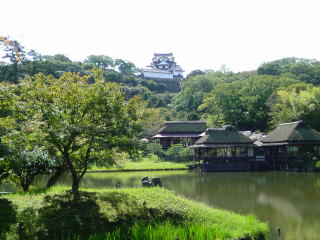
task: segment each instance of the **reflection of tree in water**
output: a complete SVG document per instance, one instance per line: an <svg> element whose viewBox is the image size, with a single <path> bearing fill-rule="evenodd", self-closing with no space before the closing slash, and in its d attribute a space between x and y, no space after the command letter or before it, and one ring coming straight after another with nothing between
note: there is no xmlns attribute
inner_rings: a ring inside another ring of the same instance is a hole
<svg viewBox="0 0 320 240"><path fill-rule="evenodd" d="M153 171L147 172L129 172L107 173L94 173L86 175L82 182L82 186L88 187L101 188L113 188L117 182L120 182L122 188L142 187L141 178L148 176L149 178L154 177L159 177L161 180L165 188L174 189L174 185L178 182L184 182L180 180L188 174L188 172L182 171L164 172L166 171Z"/></svg>
<svg viewBox="0 0 320 240"><path fill-rule="evenodd" d="M19 186L14 184L15 183L11 183L7 182L8 183L4 183L0 185L0 192L15 192L19 191Z"/></svg>
<svg viewBox="0 0 320 240"><path fill-rule="evenodd" d="M212 205L245 214L251 213L256 215L261 219L269 222L273 231L279 226L284 234L285 233L292 238L285 239L301 239L302 236L313 235L307 231L316 233L316 230L320 228L320 223L318 216L320 215L319 208L316 207L320 199L319 192L316 188L316 183L319 179L319 174L315 173L308 174L304 173L266 172L264 173L201 173L197 182L197 194L201 195L201 199Z"/></svg>

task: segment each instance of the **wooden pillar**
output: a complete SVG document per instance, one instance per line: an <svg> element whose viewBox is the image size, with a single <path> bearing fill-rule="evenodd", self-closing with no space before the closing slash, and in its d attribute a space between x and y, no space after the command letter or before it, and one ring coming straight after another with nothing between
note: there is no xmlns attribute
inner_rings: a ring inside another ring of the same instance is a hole
<svg viewBox="0 0 320 240"><path fill-rule="evenodd" d="M273 149L272 147L268 149L272 151L273 167L273 170L275 170L275 161L274 152L274 148Z"/></svg>
<svg viewBox="0 0 320 240"><path fill-rule="evenodd" d="M289 147L285 146L284 147L285 149L284 150L286 165L286 169L288 172L288 159L287 148Z"/></svg>

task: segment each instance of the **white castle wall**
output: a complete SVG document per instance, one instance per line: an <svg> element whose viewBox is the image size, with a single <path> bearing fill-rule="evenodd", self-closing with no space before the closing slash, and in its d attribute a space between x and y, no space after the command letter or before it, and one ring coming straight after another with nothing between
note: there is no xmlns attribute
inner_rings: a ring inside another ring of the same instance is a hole
<svg viewBox="0 0 320 240"><path fill-rule="evenodd" d="M173 79L173 74L164 72L155 72L143 71L143 76L146 78L153 78L168 79Z"/></svg>

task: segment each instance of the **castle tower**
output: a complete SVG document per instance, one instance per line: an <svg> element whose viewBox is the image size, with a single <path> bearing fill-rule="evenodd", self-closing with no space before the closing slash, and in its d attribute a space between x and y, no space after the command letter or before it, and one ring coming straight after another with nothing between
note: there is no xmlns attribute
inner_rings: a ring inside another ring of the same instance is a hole
<svg viewBox="0 0 320 240"><path fill-rule="evenodd" d="M179 65L177 65L175 61L172 53L155 53L151 63L147 68L141 70L144 78L153 79L166 80L175 79L179 79L183 78L183 71Z"/></svg>

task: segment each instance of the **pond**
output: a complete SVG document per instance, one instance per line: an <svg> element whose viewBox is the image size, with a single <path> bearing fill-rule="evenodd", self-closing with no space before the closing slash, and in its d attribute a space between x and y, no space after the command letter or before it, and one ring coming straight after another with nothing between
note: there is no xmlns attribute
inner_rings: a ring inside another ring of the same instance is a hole
<svg viewBox="0 0 320 240"><path fill-rule="evenodd" d="M269 223L272 233L275 234L277 226L281 228L281 239L294 240L314 240L319 239L320 221L320 173L299 173L277 172L250 172L216 173L204 173L192 171L158 171L154 172L141 172L97 173L87 174L82 182L82 186L97 188L107 188L114 187L116 182L119 181L122 187L141 187L140 179L145 176L156 176L160 177L165 188L171 189L179 194L191 199L203 202L214 207L230 210L242 214L255 214L259 219ZM38 187L43 186L46 182L46 177L39 177L34 184ZM15 191L11 185L1 185L0 191ZM71 184L71 179L66 175L61 178L60 183Z"/></svg>

